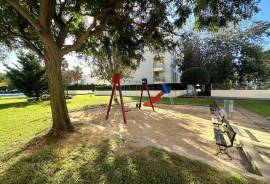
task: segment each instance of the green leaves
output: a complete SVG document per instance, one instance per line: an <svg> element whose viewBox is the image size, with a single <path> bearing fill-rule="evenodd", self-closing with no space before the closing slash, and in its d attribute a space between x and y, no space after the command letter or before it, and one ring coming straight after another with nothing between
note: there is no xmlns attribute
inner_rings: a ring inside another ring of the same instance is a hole
<svg viewBox="0 0 270 184"><path fill-rule="evenodd" d="M204 85L209 84L210 80L208 72L204 68L196 67L192 67L194 68L190 68L184 71L181 77L181 82L187 85L206 84Z"/></svg>
<svg viewBox="0 0 270 184"><path fill-rule="evenodd" d="M218 0L214 1L198 0L185 1L183 0L125 0L121 1L115 0L95 0L91 1L85 0L79 0L73 1L67 0L61 1L57 0L55 4L53 4L54 8L47 9L54 12L48 13L48 16L53 15L51 22L49 23L50 27L44 29L48 33L40 35L38 31L24 18L24 13L16 11L14 7L7 1L1 1L0 14L0 29L1 33L0 38L6 45L12 48L17 48L24 47L32 50L41 56L45 55L45 45L48 45L54 49L53 42L48 43L48 40L55 42L59 50L64 50L64 44L66 39L73 38L76 44L73 48L62 52L65 54L71 51L75 51L83 47L88 38L94 41L102 34L113 30L121 33L125 28L125 36L140 41L142 45L154 49L166 48L175 45L175 40L168 38L175 35L175 31L182 28L188 18L192 15L195 17L196 29L203 29L208 28L212 30L216 30L220 27L226 26L229 22L238 23L240 20L248 18L258 11L257 4L257 0ZM17 1L19 7L24 10L33 20L40 21L39 9L40 4L36 1L31 1L31 3L23 1ZM47 18L42 15L45 20Z"/></svg>

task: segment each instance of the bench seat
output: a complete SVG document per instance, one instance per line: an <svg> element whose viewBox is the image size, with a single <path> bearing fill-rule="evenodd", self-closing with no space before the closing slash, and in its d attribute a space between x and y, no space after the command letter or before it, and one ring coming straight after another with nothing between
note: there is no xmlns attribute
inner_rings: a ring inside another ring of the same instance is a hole
<svg viewBox="0 0 270 184"><path fill-rule="evenodd" d="M221 122L217 117L213 116L212 115L211 120L214 125L222 125L223 123L222 119Z"/></svg>
<svg viewBox="0 0 270 184"><path fill-rule="evenodd" d="M214 130L215 140L217 145L222 146L227 146L227 144L225 140L224 135L222 131L223 130L221 130L217 128L212 129Z"/></svg>

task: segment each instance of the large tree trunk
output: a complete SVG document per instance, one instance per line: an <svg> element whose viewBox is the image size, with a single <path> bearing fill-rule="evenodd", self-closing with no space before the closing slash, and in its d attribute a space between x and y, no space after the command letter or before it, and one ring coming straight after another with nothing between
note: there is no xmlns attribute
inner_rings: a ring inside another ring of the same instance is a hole
<svg viewBox="0 0 270 184"><path fill-rule="evenodd" d="M64 89L61 72L61 67L62 57L56 54L58 53L51 54L53 53L48 53L46 56L45 65L49 84L50 98L50 102L52 114L53 124L50 133L56 136L58 136L66 132L74 130L70 120L65 99Z"/></svg>

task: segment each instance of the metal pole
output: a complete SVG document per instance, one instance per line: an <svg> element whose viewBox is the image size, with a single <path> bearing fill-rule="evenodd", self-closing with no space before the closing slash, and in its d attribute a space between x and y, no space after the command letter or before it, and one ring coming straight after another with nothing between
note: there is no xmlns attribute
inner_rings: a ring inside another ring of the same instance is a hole
<svg viewBox="0 0 270 184"><path fill-rule="evenodd" d="M123 100L121 87L119 82L118 84L118 88L120 96L121 105L123 117L124 123L127 124L125 112Z"/></svg>
<svg viewBox="0 0 270 184"><path fill-rule="evenodd" d="M145 87L147 91L150 101L150 103L152 107L152 108L154 112L154 107L152 102L149 90L147 84L144 84Z"/></svg>
<svg viewBox="0 0 270 184"><path fill-rule="evenodd" d="M106 116L106 120L107 120L110 112L112 101L116 88L116 84L114 84L113 87L110 100L109 103Z"/></svg>
<svg viewBox="0 0 270 184"><path fill-rule="evenodd" d="M140 86L141 92L140 101L139 105L139 109L141 109L141 105L143 92L143 85Z"/></svg>

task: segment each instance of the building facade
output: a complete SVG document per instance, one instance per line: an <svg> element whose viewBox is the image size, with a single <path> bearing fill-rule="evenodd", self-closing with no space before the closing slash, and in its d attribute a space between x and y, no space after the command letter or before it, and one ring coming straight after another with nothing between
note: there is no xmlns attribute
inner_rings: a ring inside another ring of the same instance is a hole
<svg viewBox="0 0 270 184"><path fill-rule="evenodd" d="M180 74L178 66L176 63L175 59L175 55L172 53L167 52L160 54L147 51L144 55L145 61L142 62L138 68L131 76L130 80L127 80L122 83L127 84L132 84L140 82L142 78L147 78L149 84L170 83L180 83ZM164 59L161 60L158 60L157 61L156 56L160 56Z"/></svg>
<svg viewBox="0 0 270 184"><path fill-rule="evenodd" d="M137 70L132 73L131 72L130 78L125 80L121 80L121 83L125 85L134 84L140 84L142 79L143 78L147 78L149 84L175 83L180 83L180 74L178 66L176 63L175 59L175 55L172 53L167 52L163 53L155 53L148 51L146 51L144 55L145 60L141 63L137 69ZM83 85L90 84L108 84L108 82L102 81L90 75L83 75L82 78L79 83ZM164 59L160 60L155 60L156 56L160 56Z"/></svg>

